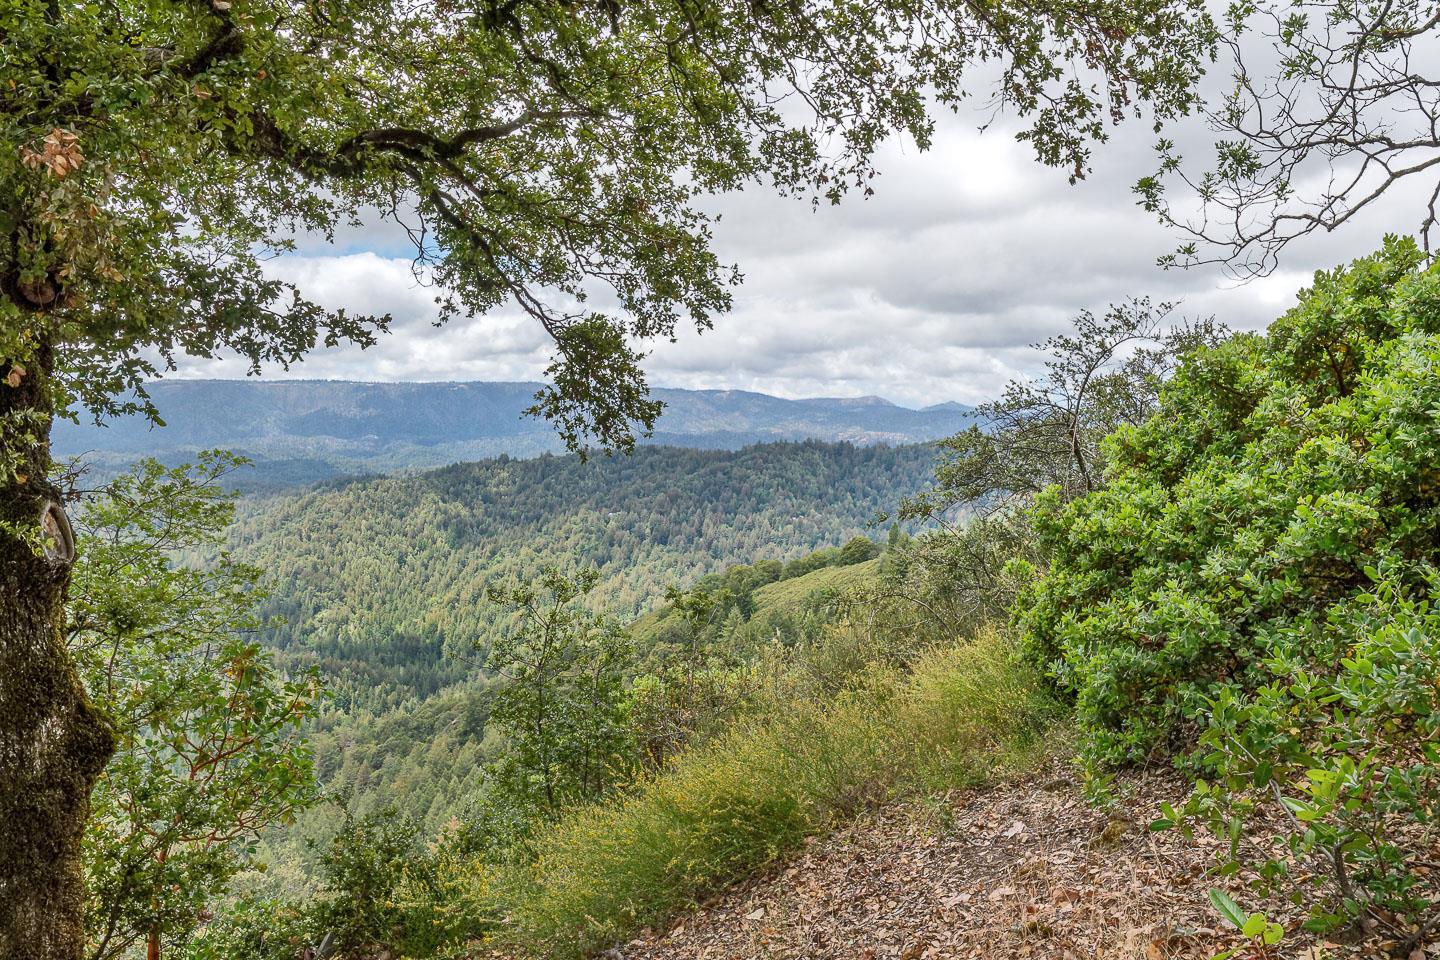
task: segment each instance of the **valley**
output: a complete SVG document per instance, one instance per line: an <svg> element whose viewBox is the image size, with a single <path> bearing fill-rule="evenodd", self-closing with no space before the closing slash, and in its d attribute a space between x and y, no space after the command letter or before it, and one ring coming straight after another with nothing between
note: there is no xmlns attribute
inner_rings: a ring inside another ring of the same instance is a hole
<svg viewBox="0 0 1440 960"><path fill-rule="evenodd" d="M646 445L628 457L501 457L412 475L332 481L298 493L253 495L242 501L227 546L236 559L265 569L264 641L287 672L318 670L327 693L308 731L323 792L360 816L384 810L415 819L430 833L468 811L501 744L486 723L496 678L486 664L487 648L508 623L509 610L487 598L487 589L530 580L548 565L598 571L587 603L634 625L638 658L657 667L672 658L673 614L656 618L668 589L701 586L727 569L766 569L750 611L763 619L797 613L806 601L874 570L878 544L843 558L829 545L883 538L890 523L875 522L930 482L936 451L927 446L862 446L812 442L759 444L731 452ZM272 867L259 888L297 892L313 885L305 843L330 837L338 811L323 804L264 841Z"/></svg>

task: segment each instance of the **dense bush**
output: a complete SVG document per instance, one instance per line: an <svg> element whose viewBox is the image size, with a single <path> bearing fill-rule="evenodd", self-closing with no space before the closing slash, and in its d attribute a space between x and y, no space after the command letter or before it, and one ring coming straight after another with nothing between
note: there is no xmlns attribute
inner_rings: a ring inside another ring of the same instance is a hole
<svg viewBox="0 0 1440 960"><path fill-rule="evenodd" d="M1004 620L1026 578L1017 576L1012 561L1034 557L1033 538L1025 512L1010 508L986 516L975 516L952 528L924 533L887 554L886 568L878 583L857 593L856 599L882 615L909 620L908 635L934 640L957 635L969 635Z"/></svg>
<svg viewBox="0 0 1440 960"><path fill-rule="evenodd" d="M1331 606L1319 631L1307 624L1278 631L1262 669L1269 680L1252 694L1226 687L1211 701L1209 726L1202 736L1203 759L1215 780L1202 781L1182 809L1166 808L1158 827L1203 825L1219 836L1236 838L1225 850L1223 870L1246 872L1262 892L1308 886L1313 894L1311 926L1326 930L1352 917L1389 927L1386 932L1403 943L1396 955L1407 956L1425 941L1435 918L1425 919L1440 894L1434 871L1434 803L1440 787L1440 612L1377 571L1375 588ZM1278 807L1277 816L1260 821L1250 815L1258 806Z"/></svg>
<svg viewBox="0 0 1440 960"><path fill-rule="evenodd" d="M1039 497L1032 512L1042 569L1014 607L1027 654L1073 696L1091 770L1179 750L1201 778L1184 808L1166 807L1157 827L1203 823L1227 840L1223 869L1246 872L1257 888L1311 889L1312 923L1324 928L1353 918L1410 948L1424 941L1438 894L1433 884L1434 798L1440 785L1440 639L1440 618L1432 611L1440 538L1440 274L1409 240L1390 238L1380 253L1325 274L1263 335L1243 335L1191 355L1161 392L1157 413L1143 424L1121 427L1105 441L1105 486L1065 503L1055 490ZM1274 817L1251 816L1267 804Z"/></svg>
<svg viewBox="0 0 1440 960"><path fill-rule="evenodd" d="M652 772L659 770L689 747L717 735L753 705L760 678L753 668L717 667L680 663L658 671L635 677L628 694L628 720L645 769Z"/></svg>
<svg viewBox="0 0 1440 960"><path fill-rule="evenodd" d="M1157 414L1139 426L1122 426L1106 440L1106 486L1066 504L1053 493L1040 497L1032 517L1047 570L1015 605L1027 649L1076 699L1079 722L1093 735L1088 754L1097 761L1127 761L1193 740L1210 699L1224 691L1251 692L1270 679L1263 665L1281 635L1323 635L1327 608L1367 590L1366 568L1386 560L1401 583L1421 586L1426 565L1440 557L1440 398L1440 269L1421 269L1422 255L1411 241L1391 239L1380 253L1333 272L1317 274L1313 288L1264 335L1242 335L1192 355L1162 391Z"/></svg>
<svg viewBox="0 0 1440 960"><path fill-rule="evenodd" d="M261 898L237 898L187 946L186 960L289 960L330 957L336 960L368 960L379 957L454 958L468 956L493 922L484 883L485 838L475 824L456 822L432 842L423 842L417 823L388 809L359 819L348 815L320 856L320 889L314 897L292 902Z"/></svg>

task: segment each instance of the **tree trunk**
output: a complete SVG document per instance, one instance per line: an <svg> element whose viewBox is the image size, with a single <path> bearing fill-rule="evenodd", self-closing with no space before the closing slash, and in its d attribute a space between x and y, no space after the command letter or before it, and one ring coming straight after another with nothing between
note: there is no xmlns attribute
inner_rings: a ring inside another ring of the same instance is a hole
<svg viewBox="0 0 1440 960"><path fill-rule="evenodd" d="M79 960L84 948L81 844L91 787L114 749L114 735L108 723L88 702L62 638L64 604L74 550L58 490L48 481L51 396L46 378L52 356L44 349L22 367L0 357L0 458L18 457L19 465L14 480L0 470L0 960Z"/></svg>

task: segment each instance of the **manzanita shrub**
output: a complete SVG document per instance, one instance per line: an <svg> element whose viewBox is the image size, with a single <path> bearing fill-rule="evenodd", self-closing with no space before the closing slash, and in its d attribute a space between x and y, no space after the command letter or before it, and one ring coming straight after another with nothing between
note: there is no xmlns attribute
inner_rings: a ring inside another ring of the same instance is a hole
<svg viewBox="0 0 1440 960"><path fill-rule="evenodd" d="M1440 610L1396 583L1384 570L1372 570L1374 587L1330 608L1321 624L1307 623L1278 632L1263 667L1271 680L1250 694L1224 687L1211 702L1209 726L1201 737L1202 761L1215 779L1202 779L1182 809L1165 804L1153 828L1179 827L1188 834L1197 823L1229 841L1222 858L1221 873L1244 873L1261 893L1314 891L1310 928L1326 930L1358 916L1369 924L1391 926L1405 956L1423 941L1435 920L1429 911L1440 899L1436 806L1440 804ZM1252 816L1268 806L1270 817ZM1430 594L1440 586L1432 577Z"/></svg>
<svg viewBox="0 0 1440 960"><path fill-rule="evenodd" d="M1366 568L1385 562L1396 581L1420 588L1440 545L1440 268L1422 269L1423 256L1411 240L1390 238L1382 251L1335 272L1317 274L1314 286L1264 335L1239 335L1190 355L1163 390L1157 414L1138 426L1122 426L1106 440L1107 479L1103 488L1066 504L1042 495L1033 514L1045 574L1035 578L1014 607L1026 648L1076 700L1079 721L1091 735L1087 754L1097 762L1128 762L1194 742L1212 699L1225 690L1252 692L1270 679L1263 665L1281 631L1323 631L1327 608L1370 589Z"/></svg>
<svg viewBox="0 0 1440 960"><path fill-rule="evenodd" d="M1424 879L1437 793L1435 653L1440 624L1430 607L1440 549L1440 273L1409 239L1387 237L1383 249L1342 269L1319 273L1295 306L1262 334L1239 335L1190 355L1162 390L1157 413L1141 425L1121 427L1105 441L1106 482L1087 496L1065 503L1055 494L1040 497L1033 513L1040 564L1014 609L1027 654L1073 697L1090 770L1166 755L1185 755L1204 779L1185 811L1169 811L1163 822L1201 818L1232 839L1231 870L1249 863L1262 884L1304 874L1334 887L1329 921L1347 914L1423 924L1435 895ZM1282 825L1279 847L1251 841L1244 824L1259 803L1273 804Z"/></svg>

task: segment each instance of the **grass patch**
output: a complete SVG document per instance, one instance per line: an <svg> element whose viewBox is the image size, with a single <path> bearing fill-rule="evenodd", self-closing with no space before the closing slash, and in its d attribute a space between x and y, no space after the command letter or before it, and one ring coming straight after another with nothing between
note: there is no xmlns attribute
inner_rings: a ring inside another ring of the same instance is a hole
<svg viewBox="0 0 1440 960"><path fill-rule="evenodd" d="M757 610L774 609L786 612L798 612L816 595L824 591L842 592L878 579L881 559L877 558L850 565L822 568L803 575L767 584L755 590L754 597Z"/></svg>
<svg viewBox="0 0 1440 960"><path fill-rule="evenodd" d="M876 558L860 563L835 567L825 567L794 577L769 583L755 590L753 596L756 616L764 613L799 614L818 595L826 591L838 593L872 582L879 577L880 559ZM678 628L684 619L672 607L664 606L635 620L630 626L631 636L642 649L655 644L667 630Z"/></svg>
<svg viewBox="0 0 1440 960"><path fill-rule="evenodd" d="M568 959L619 942L783 856L807 838L884 800L981 782L1031 761L1056 710L1043 693L1038 677L1019 663L1008 643L996 634L989 636L926 656L911 674L877 673L832 702L790 704L771 716L741 725L716 741L681 758L675 766L621 801L574 810L537 840L535 861L493 877L500 912L506 919L496 937L501 945L539 956Z"/></svg>

